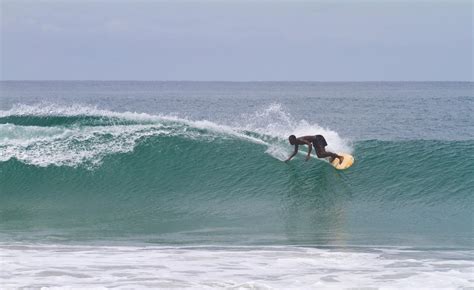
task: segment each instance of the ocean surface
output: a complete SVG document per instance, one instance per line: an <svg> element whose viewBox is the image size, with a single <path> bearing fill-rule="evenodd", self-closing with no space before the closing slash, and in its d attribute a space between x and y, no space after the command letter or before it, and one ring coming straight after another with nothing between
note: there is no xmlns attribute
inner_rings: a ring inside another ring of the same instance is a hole
<svg viewBox="0 0 474 290"><path fill-rule="evenodd" d="M41 287L45 286L222 288L243 289L339 287L474 287L473 207L474 203L474 82L155 82L113 81L1 81L0 86L0 270L0 287ZM293 150L286 139L290 135L325 135L329 151L351 153L355 158L354 166L344 171L336 171L327 161L314 158L304 161L307 148L300 146L300 153L289 163L283 162Z"/></svg>

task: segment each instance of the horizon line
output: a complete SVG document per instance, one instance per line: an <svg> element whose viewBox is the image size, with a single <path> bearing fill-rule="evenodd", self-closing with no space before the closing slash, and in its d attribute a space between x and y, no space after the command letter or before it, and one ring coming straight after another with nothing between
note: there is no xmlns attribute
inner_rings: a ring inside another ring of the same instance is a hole
<svg viewBox="0 0 474 290"><path fill-rule="evenodd" d="M96 80L94 79L67 79L63 80L59 79L43 79L39 80L33 79L9 79L5 80L1 79L0 82L54 82L52 81L61 82L200 82L205 83L205 82L248 83L258 83L275 82L288 83L292 82L321 83L364 83L371 82L375 83L386 82L415 82L419 83L428 82L474 82L474 78L473 80L323 80L256 80L145 80L123 79Z"/></svg>

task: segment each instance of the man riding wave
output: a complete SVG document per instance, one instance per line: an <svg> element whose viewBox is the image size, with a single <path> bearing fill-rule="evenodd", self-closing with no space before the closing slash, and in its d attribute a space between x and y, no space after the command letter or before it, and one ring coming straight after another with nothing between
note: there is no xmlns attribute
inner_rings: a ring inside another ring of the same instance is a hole
<svg viewBox="0 0 474 290"><path fill-rule="evenodd" d="M339 159L339 163L342 164L344 157L331 152L326 151L325 148L328 145L325 139L322 135L306 136L298 137L298 138L294 135L290 135L288 139L290 144L295 146L294 152L285 162L289 161L297 154L299 145L308 145L308 153L305 161L309 160L313 145L315 149L318 158L323 158L330 157L330 162L337 158Z"/></svg>

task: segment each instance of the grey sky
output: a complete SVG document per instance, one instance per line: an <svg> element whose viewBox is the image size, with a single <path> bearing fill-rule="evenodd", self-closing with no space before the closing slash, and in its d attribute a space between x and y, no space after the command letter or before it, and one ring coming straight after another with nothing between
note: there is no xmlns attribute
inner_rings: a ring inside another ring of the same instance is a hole
<svg viewBox="0 0 474 290"><path fill-rule="evenodd" d="M295 2L248 1L244 2L222 1L119 1L1 1L1 79L60 80L209 80L254 81L277 80L325 81L403 80L413 81L436 80L473 80L473 6L471 1L317 1Z"/></svg>

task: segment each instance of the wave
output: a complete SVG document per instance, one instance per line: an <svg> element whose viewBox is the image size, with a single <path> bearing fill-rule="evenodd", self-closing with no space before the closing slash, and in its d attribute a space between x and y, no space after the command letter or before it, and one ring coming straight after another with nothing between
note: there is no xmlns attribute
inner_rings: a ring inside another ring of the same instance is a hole
<svg viewBox="0 0 474 290"><path fill-rule="evenodd" d="M339 137L336 132L305 121L296 122L276 104L251 116L242 116L247 121L241 124L225 125L205 120L193 120L172 116L102 110L94 107L76 105L65 107L53 105L19 105L7 111L0 111L0 145L3 152L0 161L5 161L14 158L28 164L39 166L76 166L82 164L89 166L100 164L104 156L117 153L131 152L140 141L153 136L170 137L207 142L211 142L217 139L226 139L230 138L265 146L265 152L281 161L286 157L288 149L285 143L287 136L294 134L298 135L323 134L329 142L329 150L352 152L350 142Z"/></svg>
<svg viewBox="0 0 474 290"><path fill-rule="evenodd" d="M343 139L335 132L304 121L296 121L277 104L243 117L241 122L225 125L210 121L128 112L112 112L91 107L21 106L0 113L0 178L0 229L9 233L21 233L21 239L31 239L37 229L41 237L67 236L71 238L141 236L144 240L161 243L193 240L198 243L229 243L342 244L412 244L415 236L426 246L426 239L471 246L472 213L474 182L469 173L474 172L474 141L450 141L428 140L392 141L370 140L353 142ZM357 160L347 171L339 171L319 160L304 161L303 156L298 156L288 164L280 162L293 151L286 140L290 133L299 134L323 134L329 142L329 150L351 152Z"/></svg>

